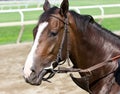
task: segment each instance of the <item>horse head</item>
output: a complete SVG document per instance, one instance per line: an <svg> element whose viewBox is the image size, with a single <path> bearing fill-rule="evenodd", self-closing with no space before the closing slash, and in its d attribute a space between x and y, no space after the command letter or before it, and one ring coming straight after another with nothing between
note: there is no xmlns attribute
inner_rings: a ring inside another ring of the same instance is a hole
<svg viewBox="0 0 120 94"><path fill-rule="evenodd" d="M43 6L44 12L40 17L40 19L38 23L33 32L34 38L34 43L30 52L25 63L24 70L24 77L28 83L35 85L40 85L42 80L43 80L43 78L48 72L47 68L48 69L55 67L56 67L56 62L59 62L65 60L67 52L66 53L67 45L67 41L66 34L64 34L66 30L66 25L71 31L74 27L74 22L70 22L73 20L69 20L69 22L68 23L68 19L72 19L69 14L68 11L69 3L68 5L68 0L63 0L62 4L61 4L60 8L54 7L51 8L49 3L48 0L45 0L45 2Z"/></svg>

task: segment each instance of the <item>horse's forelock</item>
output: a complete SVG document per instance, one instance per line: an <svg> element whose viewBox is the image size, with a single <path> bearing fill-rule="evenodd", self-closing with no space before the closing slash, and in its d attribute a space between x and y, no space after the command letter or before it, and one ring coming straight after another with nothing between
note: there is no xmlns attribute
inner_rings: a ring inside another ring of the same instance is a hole
<svg viewBox="0 0 120 94"><path fill-rule="evenodd" d="M55 13L58 8L57 7L53 7L43 13L40 17L39 19L39 23L47 21L49 19L50 15Z"/></svg>
<svg viewBox="0 0 120 94"><path fill-rule="evenodd" d="M40 22L41 23L48 21L49 18L51 14L54 14L56 9L59 9L56 7L52 7L54 8L51 8L40 15L39 20L37 24L33 30L33 34L34 40L36 35Z"/></svg>

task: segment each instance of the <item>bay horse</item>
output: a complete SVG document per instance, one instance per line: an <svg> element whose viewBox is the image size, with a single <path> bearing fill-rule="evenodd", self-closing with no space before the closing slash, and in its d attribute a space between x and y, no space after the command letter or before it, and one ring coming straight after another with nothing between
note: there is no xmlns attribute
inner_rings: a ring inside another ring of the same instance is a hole
<svg viewBox="0 0 120 94"><path fill-rule="evenodd" d="M80 87L87 91L91 94L120 94L120 74L119 76L120 70L119 64L120 52L120 37L114 34L110 31L104 28L96 22L94 20L92 16L88 15L81 15L77 13L74 11L69 10L69 4L68 0L63 0L59 9L57 6L51 7L49 2L46 0L43 6L44 11L40 17L38 23L34 29L33 32L34 39L34 43L30 52L26 60L25 65L23 69L23 75L26 81L27 82L33 85L40 85L42 81L46 81L51 78L53 77L56 72L67 72L72 71L70 72L77 71L81 76L81 78L76 78L71 74L70 76L75 83ZM55 71L55 68L59 65L61 61L66 61L64 60L69 59L71 60L73 64L72 68L67 68L59 69ZM46 74L50 74L49 73L51 74L46 78L45 79Z"/></svg>

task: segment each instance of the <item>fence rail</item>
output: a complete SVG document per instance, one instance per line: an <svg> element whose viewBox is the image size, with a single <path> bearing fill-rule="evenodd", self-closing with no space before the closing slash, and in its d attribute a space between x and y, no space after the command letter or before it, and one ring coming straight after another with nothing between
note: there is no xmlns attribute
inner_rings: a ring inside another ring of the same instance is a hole
<svg viewBox="0 0 120 94"><path fill-rule="evenodd" d="M13 0L11 1L0 1L0 9L2 10L7 7L7 8L12 9L12 7L15 7L19 9L22 7L27 8L32 5L36 5L36 7L40 7L42 4L43 6L44 0ZM58 5L63 1L61 0L49 0L50 4L54 5Z"/></svg>
<svg viewBox="0 0 120 94"><path fill-rule="evenodd" d="M24 16L23 12L34 11L44 10L42 9L44 8L30 8L28 9L21 9L7 10L0 10L0 13L5 13L18 12L20 14L21 18L20 22L10 22L0 23L0 27L7 26L13 26L20 25L21 26L21 30L19 35L18 38L17 43L19 43L21 39L22 33L24 29L24 25L30 24L34 24L38 21L35 20L31 21L26 21L24 20ZM96 8L100 9L101 13L100 15L93 15L94 18L97 19L103 20L105 18L116 18L120 17L120 14L105 14L104 8L118 7L119 9L120 5L120 4L113 4L109 5L102 5L88 6L83 6L77 7L79 6L70 7L70 9L72 9L79 13L80 13L80 10L83 9L92 9Z"/></svg>
<svg viewBox="0 0 120 94"><path fill-rule="evenodd" d="M0 9L2 10L6 7L9 7L9 9L12 9L12 7L17 7L19 10L21 6L22 7L28 8L29 4L25 3L27 4L9 4L11 5L7 4L8 5L4 4L6 5L0 5Z"/></svg>
<svg viewBox="0 0 120 94"><path fill-rule="evenodd" d="M83 9L91 9L89 8L93 9L96 8L100 9L101 13L100 15L93 15L94 18L97 19L111 18L115 18L120 17L120 14L105 14L104 9L105 8L116 7L120 7L120 4L113 4L111 5L102 5L88 6L83 6L77 7L79 6L70 7L70 9L72 9L79 13L80 13L80 10ZM21 25L26 24L33 24L36 22L34 21L24 21L24 16L23 12L34 11L44 10L42 9L44 8L31 8L27 9L21 9L7 10L0 10L0 13L7 13L18 12L20 14L21 18L20 22L12 22L0 23L0 27L7 26Z"/></svg>

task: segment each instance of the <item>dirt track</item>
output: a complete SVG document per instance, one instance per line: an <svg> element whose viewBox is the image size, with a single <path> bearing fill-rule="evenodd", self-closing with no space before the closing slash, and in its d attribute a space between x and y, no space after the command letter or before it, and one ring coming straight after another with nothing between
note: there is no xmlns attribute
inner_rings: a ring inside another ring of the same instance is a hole
<svg viewBox="0 0 120 94"><path fill-rule="evenodd" d="M70 78L68 74L58 74L53 78L51 79L52 83L44 82L39 86L32 86L26 83L23 78L22 75L22 68L24 64L24 62L29 51L31 47L31 43L22 43L24 44L14 45L15 44L11 45L0 46L0 94L69 94L88 94L75 85Z"/></svg>

